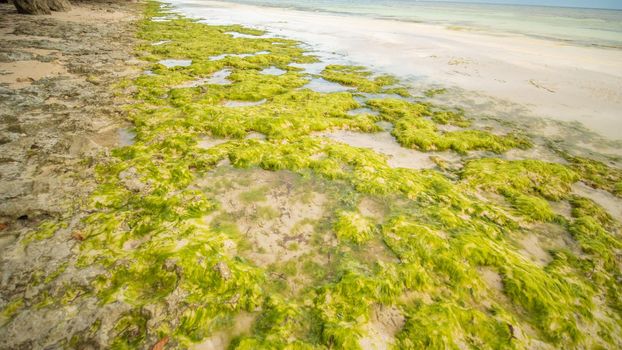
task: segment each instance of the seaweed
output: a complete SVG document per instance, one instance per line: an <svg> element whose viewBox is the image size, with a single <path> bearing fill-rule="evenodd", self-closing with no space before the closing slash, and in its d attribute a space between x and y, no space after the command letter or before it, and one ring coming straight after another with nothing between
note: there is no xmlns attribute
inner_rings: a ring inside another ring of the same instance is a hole
<svg viewBox="0 0 622 350"><path fill-rule="evenodd" d="M337 219L334 225L334 227L337 237L341 240L349 241L358 244L363 244L370 240L373 236L375 229L374 225L369 218L364 217L360 213L352 212L344 212L337 213Z"/></svg>
<svg viewBox="0 0 622 350"><path fill-rule="evenodd" d="M395 77L388 75L383 75L372 77L372 73L364 67L360 66L334 65L328 65L321 73L322 77L327 80L348 86L357 88L358 91L370 93L379 93L385 87L395 85L398 81ZM407 95L408 93L403 90L394 90L402 95Z"/></svg>

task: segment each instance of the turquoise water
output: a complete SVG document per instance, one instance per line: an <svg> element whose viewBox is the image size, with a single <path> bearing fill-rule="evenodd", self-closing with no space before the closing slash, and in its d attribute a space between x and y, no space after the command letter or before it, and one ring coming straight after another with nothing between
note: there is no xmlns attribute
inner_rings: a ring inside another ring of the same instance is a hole
<svg viewBox="0 0 622 350"><path fill-rule="evenodd" d="M575 8L536 6L504 5L434 2L407 0L264 0L233 0L228 2L295 9L306 11L315 11L407 21L439 24L456 29L480 30L515 33L584 45L606 46L618 48L622 48L622 10L581 9Z"/></svg>

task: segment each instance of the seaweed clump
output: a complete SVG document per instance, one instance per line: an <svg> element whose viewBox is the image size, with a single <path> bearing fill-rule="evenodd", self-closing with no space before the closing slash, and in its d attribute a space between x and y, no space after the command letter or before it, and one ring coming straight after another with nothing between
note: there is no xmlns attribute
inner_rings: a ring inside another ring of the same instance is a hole
<svg viewBox="0 0 622 350"><path fill-rule="evenodd" d="M335 65L329 65L322 71L321 76L326 80L342 84L346 86L354 87L361 92L372 93L378 93L388 86L394 85L399 82L395 77L388 75L383 75L372 77L372 72L361 66ZM408 96L407 93L401 92L402 95ZM395 90L394 92L399 92L403 90Z"/></svg>

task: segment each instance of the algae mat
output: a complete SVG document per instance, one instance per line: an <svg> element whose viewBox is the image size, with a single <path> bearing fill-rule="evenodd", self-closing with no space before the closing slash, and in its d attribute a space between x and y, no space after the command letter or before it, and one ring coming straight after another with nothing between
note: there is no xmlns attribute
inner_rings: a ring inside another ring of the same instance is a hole
<svg viewBox="0 0 622 350"><path fill-rule="evenodd" d="M119 94L131 94L135 102L127 107L136 133L132 142L90 161L96 169L98 187L64 221L48 221L16 243L23 249L35 250L71 239L71 252L31 275L24 292L2 302L0 334L9 341L2 348L25 346L13 340L34 320L52 320L64 335L37 334L27 343L34 348L55 347L78 348L318 349L609 348L622 348L622 291L620 217L572 191L578 182L607 193L618 201L622 195L622 171L551 147L560 160L557 164L533 159L507 160L504 153L534 146L529 135L480 128L475 117L426 102L426 96L416 96L395 77L375 74L361 66L328 65L317 75L301 68L318 62L295 41L268 36L263 31L236 26L211 26L179 16L158 2L149 2L137 33L142 41L135 54L150 66L145 75L118 83ZM433 169L390 167L387 156L365 147L356 147L322 136L333 129L364 133L381 132L388 122L396 142L406 149L430 153ZM306 85L321 79L344 87L334 92L315 91ZM450 153L449 160L436 155Z"/></svg>

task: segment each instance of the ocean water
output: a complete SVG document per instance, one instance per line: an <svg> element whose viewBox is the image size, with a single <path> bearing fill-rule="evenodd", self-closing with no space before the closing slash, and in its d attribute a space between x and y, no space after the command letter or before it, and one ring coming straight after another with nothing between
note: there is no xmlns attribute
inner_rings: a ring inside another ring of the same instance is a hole
<svg viewBox="0 0 622 350"><path fill-rule="evenodd" d="M419 1L415 0L226 0L226 2L294 9L306 11L325 12L412 22L431 23L442 25L458 30L483 30L489 32L500 32L520 34L583 45L622 48L622 10L589 9L539 6L505 5Z"/></svg>

